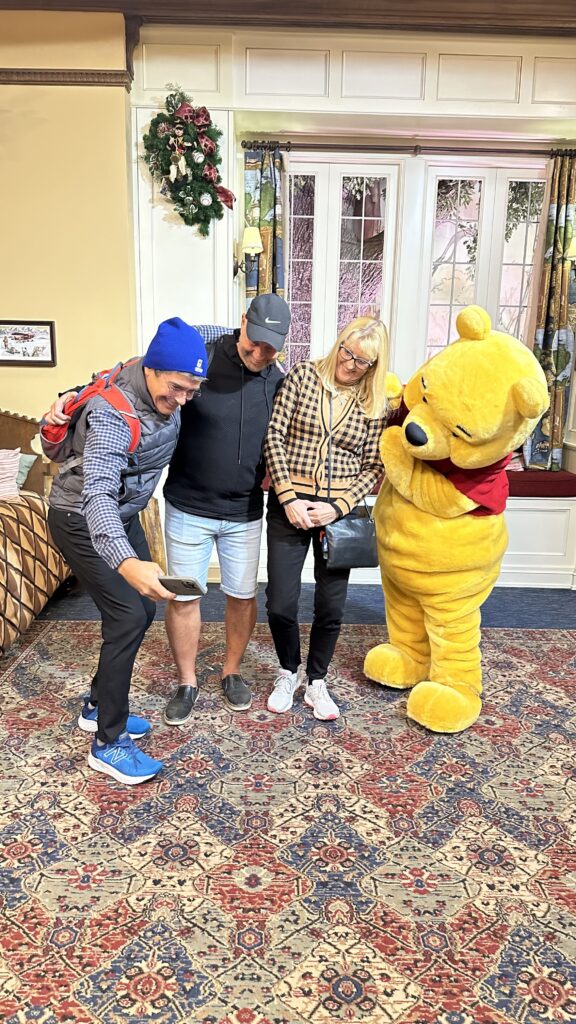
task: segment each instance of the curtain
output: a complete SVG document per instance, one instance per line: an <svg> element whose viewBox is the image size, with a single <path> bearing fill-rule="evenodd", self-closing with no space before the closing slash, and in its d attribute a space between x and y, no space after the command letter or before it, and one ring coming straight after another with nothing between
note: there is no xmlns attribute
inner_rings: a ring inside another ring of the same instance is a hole
<svg viewBox="0 0 576 1024"><path fill-rule="evenodd" d="M576 229L575 203L576 197L576 156L570 151L554 155L544 257L539 288L536 328L533 352L543 368L547 379L550 397L550 407L525 445L524 454L527 468L558 471L562 466L562 450L569 400L570 388L574 373L574 343L576 323L576 288L575 265L566 255Z"/></svg>
<svg viewBox="0 0 576 1024"><path fill-rule="evenodd" d="M245 225L259 227L263 250L255 262L255 268L246 274L246 297L248 302L258 294L275 292L284 297L284 249L282 203L282 186L283 170L281 152L276 148L273 152L261 150L254 150L245 152Z"/></svg>

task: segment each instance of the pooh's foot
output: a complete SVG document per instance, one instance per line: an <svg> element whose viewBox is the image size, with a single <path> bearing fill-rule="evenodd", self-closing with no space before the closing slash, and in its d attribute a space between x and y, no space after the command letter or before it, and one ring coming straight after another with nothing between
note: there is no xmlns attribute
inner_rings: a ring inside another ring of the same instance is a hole
<svg viewBox="0 0 576 1024"><path fill-rule="evenodd" d="M445 733L454 733L467 729L478 719L482 706L481 698L470 686L443 684L426 680L419 683L410 694L407 703L407 713L410 718L431 731Z"/></svg>
<svg viewBox="0 0 576 1024"><path fill-rule="evenodd" d="M381 644L370 650L366 656L364 664L364 673L369 679L393 688L404 689L411 688L425 678L429 671L429 666L418 663L408 654L390 644Z"/></svg>

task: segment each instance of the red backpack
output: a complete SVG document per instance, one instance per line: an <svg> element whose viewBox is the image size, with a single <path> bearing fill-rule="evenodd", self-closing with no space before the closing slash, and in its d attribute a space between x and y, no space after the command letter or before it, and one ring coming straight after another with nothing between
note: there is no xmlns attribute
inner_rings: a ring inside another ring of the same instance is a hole
<svg viewBox="0 0 576 1024"><path fill-rule="evenodd" d="M114 382L123 367L137 361L138 356L124 364L118 363L112 370L104 370L93 374L92 381L64 404L63 412L71 418L67 423L60 425L53 425L42 423L40 433L42 439L52 446L50 457L54 459L55 452L53 446L62 445L70 430L74 428L75 415L92 397L100 396L122 415L124 421L130 430L131 438L128 452L133 453L139 444L141 433L140 421L132 403L118 386Z"/></svg>

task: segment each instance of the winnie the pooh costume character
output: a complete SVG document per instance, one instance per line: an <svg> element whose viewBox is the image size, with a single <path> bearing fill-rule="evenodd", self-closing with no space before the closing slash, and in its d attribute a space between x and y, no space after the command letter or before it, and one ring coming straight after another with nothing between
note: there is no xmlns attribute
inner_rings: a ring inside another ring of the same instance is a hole
<svg viewBox="0 0 576 1024"><path fill-rule="evenodd" d="M533 430L549 403L545 374L532 353L517 339L492 330L489 316L481 307L469 306L457 318L458 339L421 367L408 383L403 394L402 426L389 426L382 434L380 449L386 475L374 508L390 642L376 646L366 655L364 671L368 678L391 687L411 690L407 705L408 716L432 731L454 733L473 725L481 710L480 608L495 584L508 541L503 514L509 489L505 469L513 453Z"/></svg>

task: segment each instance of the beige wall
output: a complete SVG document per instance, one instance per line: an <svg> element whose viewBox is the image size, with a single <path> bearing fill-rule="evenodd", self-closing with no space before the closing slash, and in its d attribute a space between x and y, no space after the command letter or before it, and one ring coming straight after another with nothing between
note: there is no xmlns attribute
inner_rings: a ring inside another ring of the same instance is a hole
<svg viewBox="0 0 576 1024"><path fill-rule="evenodd" d="M0 367L0 408L39 417L54 394L68 385L86 380L92 372L133 354L136 349L133 251L127 131L128 115L127 94L122 87L0 85L0 320L55 320L57 360L56 368ZM87 68L95 70L121 69L124 65L124 29L122 16L0 12L0 66L10 68Z"/></svg>

